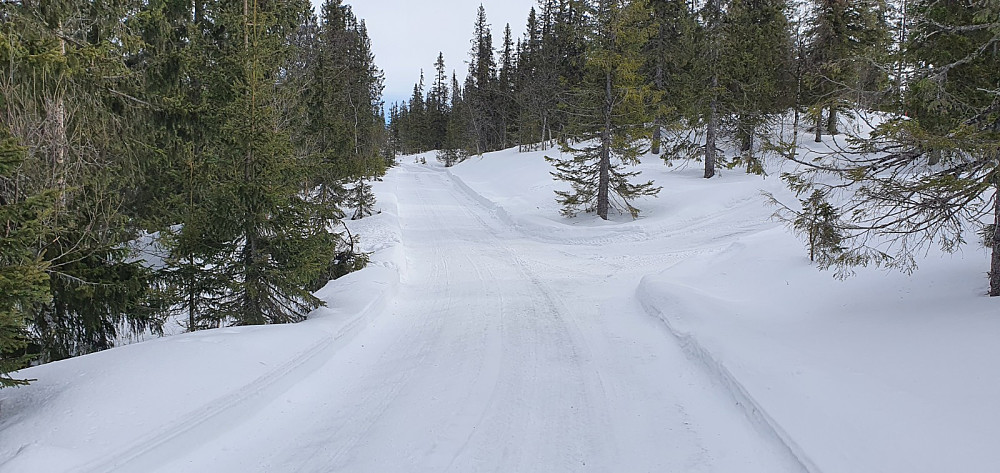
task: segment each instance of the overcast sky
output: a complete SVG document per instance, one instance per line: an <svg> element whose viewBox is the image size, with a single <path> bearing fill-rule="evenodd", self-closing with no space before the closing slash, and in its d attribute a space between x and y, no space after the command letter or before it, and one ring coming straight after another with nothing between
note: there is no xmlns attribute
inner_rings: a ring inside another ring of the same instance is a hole
<svg viewBox="0 0 1000 473"><path fill-rule="evenodd" d="M460 81L464 80L477 10L480 4L484 5L496 47L501 46L504 26L509 22L515 41L523 35L529 9L536 4L536 0L344 0L351 5L356 16L365 20L372 42L377 64L385 73L385 85L384 98L387 104L408 98L412 92L413 85L418 81L421 67L429 78L439 51L443 52L447 71L456 70ZM323 0L312 0L318 14Z"/></svg>

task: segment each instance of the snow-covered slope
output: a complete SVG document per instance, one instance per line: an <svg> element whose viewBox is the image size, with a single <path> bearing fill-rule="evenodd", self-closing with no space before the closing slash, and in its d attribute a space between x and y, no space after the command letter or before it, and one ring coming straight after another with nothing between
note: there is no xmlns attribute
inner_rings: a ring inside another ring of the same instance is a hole
<svg viewBox="0 0 1000 473"><path fill-rule="evenodd" d="M453 471L906 472L992 472L1000 462L1000 411L992 406L1000 391L993 364L1000 357L998 303L984 296L986 253L973 247L956 256L927 255L914 277L866 269L844 283L810 267L803 245L771 219L761 189L793 202L778 181L727 171L707 182L695 167L667 168L655 156L644 159L643 176L664 187L658 198L640 200L641 218L560 217L544 152L520 153L510 150L473 158L445 170L429 155L425 166L405 157L376 188L382 213L348 225L374 255L371 267L329 284L319 295L330 304L297 325L223 329L163 338L25 370L20 375L39 379L29 387L0 391L0 472L122 471L315 472Z"/></svg>
<svg viewBox="0 0 1000 473"><path fill-rule="evenodd" d="M804 245L769 217L774 209L767 207L759 191L771 192L789 203L795 202L775 178L763 179L728 170L709 182L698 178L699 169L670 169L648 156L641 167L644 179L652 178L664 188L657 199L640 200L641 220L606 223L591 217L560 219L550 190L559 184L542 181L547 169L538 154L510 154L480 158L455 168L453 174L498 207L521 229L541 240L563 239L601 245L602 260L620 260L608 266L623 278L643 274L635 295L648 313L664 321L692 359L696 359L725 386L750 415L768 425L812 470L830 472L891 472L994 471L1000 463L1000 410L992 405L1000 396L995 364L1000 357L1000 301L985 298L988 251L973 245L952 256L933 250L919 261L921 269L911 276L873 269L860 269L857 276L840 282L810 265ZM520 175L533 176L521 186ZM517 169L514 177L502 170Z"/></svg>

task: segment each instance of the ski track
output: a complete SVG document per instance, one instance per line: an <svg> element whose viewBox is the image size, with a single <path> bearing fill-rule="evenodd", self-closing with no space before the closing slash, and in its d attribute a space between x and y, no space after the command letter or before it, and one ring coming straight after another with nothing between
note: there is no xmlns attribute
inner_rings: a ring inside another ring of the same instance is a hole
<svg viewBox="0 0 1000 473"><path fill-rule="evenodd" d="M589 247L576 250L563 239L558 246L518 226L500 206L490 202L450 174L432 167L405 164L395 170L402 244L407 263L395 300L372 308L340 333L302 351L301 355L247 386L135 442L125 450L83 471L350 472L415 471L471 471L548 472L569 471L800 472L806 470L777 435L747 418L725 384L695 361L663 323L648 315L633 294L644 264L661 268L693 254L721 251L720 244L696 245L695 241L728 239L726 234L708 235L718 214L693 220L673 234L684 241L670 251L641 247L650 257L605 257L600 248L624 235L631 245L650 242L643 229L631 234L619 229L586 240ZM725 231L733 233L760 231L762 225L750 222Z"/></svg>

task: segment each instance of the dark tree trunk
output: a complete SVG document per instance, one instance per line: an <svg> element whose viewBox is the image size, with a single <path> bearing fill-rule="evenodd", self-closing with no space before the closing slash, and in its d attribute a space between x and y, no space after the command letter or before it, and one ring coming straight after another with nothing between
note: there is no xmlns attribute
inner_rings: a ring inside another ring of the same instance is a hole
<svg viewBox="0 0 1000 473"><path fill-rule="evenodd" d="M612 109L613 101L612 80L610 70L606 74L606 93L604 107L604 117L605 121L601 136L601 145L599 169L599 180L597 202L597 214L601 218L607 221L609 208L610 162L610 155L612 124Z"/></svg>
<svg viewBox="0 0 1000 473"><path fill-rule="evenodd" d="M651 153L654 155L659 155L661 151L661 147L662 133L661 125L659 119L655 119L653 125L653 130L651 144Z"/></svg>
<svg viewBox="0 0 1000 473"><path fill-rule="evenodd" d="M718 126L717 108L718 108L716 93L716 89L718 86L718 76L714 74L711 78L712 98L709 107L709 117L706 132L705 161L704 178L711 178L715 174L717 130Z"/></svg>
<svg viewBox="0 0 1000 473"><path fill-rule="evenodd" d="M661 120L658 114L654 119L653 126L653 132L651 142L651 153L654 155L659 155L661 151L661 143L662 137ZM657 64L654 80L654 82L658 90L663 90L663 70L662 65Z"/></svg>
<svg viewBox="0 0 1000 473"><path fill-rule="evenodd" d="M750 129L750 126L744 123L739 133L740 145L740 152L742 156L749 157L752 155L753 145L753 130Z"/></svg>
<svg viewBox="0 0 1000 473"><path fill-rule="evenodd" d="M991 297L1000 296L1000 182L996 182L994 186L996 190L994 198L994 231L992 237L991 262L991 266L989 274L990 284L990 290L989 294Z"/></svg>
<svg viewBox="0 0 1000 473"><path fill-rule="evenodd" d="M838 115L837 111L835 107L831 106L829 112L826 130L829 135L834 136L839 133L838 128Z"/></svg>
<svg viewBox="0 0 1000 473"><path fill-rule="evenodd" d="M823 121L822 118L822 108L820 108L817 115L815 125L815 142L820 143L822 140Z"/></svg>

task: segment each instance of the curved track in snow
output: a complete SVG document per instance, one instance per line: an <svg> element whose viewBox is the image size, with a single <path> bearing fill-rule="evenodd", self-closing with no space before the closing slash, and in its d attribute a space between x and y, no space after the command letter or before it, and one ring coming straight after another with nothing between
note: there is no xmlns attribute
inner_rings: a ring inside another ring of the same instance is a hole
<svg viewBox="0 0 1000 473"><path fill-rule="evenodd" d="M731 396L684 353L674 337L633 299L636 277L617 279L613 275L622 263L603 259L597 247L576 254L571 246L554 245L526 237L454 183L447 173L432 167L403 165L392 179L398 199L403 252L407 262L397 298L336 344L311 350L287 379L270 381L275 387L249 397L239 397L183 431L141 441L147 447L123 453L117 462L94 470L133 471L298 472L481 471L522 472L596 471L611 472L795 472L803 469L778 440L746 418Z"/></svg>

